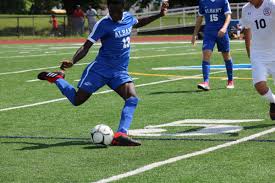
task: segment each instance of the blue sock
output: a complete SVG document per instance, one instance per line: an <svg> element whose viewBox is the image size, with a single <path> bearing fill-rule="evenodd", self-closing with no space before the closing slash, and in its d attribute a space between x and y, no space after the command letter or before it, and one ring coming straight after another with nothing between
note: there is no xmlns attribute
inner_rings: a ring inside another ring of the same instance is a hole
<svg viewBox="0 0 275 183"><path fill-rule="evenodd" d="M209 82L209 78L210 68L210 62L204 61L202 63L202 69L204 82Z"/></svg>
<svg viewBox="0 0 275 183"><path fill-rule="evenodd" d="M233 64L232 59L228 59L230 60L225 60L225 64L227 72L228 80L231 80L232 82L233 78Z"/></svg>
<svg viewBox="0 0 275 183"><path fill-rule="evenodd" d="M139 99L135 97L129 97L125 102L125 104L121 114L120 124L119 125L118 132L127 133L128 129L129 129L132 122L133 117L135 109L136 109Z"/></svg>
<svg viewBox="0 0 275 183"><path fill-rule="evenodd" d="M75 101L76 91L73 86L66 81L67 80L61 79L57 79L55 83L64 96L66 96L70 102L74 105L75 105Z"/></svg>

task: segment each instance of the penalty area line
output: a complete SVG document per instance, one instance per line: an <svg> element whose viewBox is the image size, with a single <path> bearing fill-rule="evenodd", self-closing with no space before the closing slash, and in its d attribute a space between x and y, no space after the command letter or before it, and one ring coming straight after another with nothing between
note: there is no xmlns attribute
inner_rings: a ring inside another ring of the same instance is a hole
<svg viewBox="0 0 275 183"><path fill-rule="evenodd" d="M161 166L167 165L182 160L201 155L216 151L217 150L235 145L252 140L259 137L275 132L275 127L258 133L257 133L250 136L246 137L230 142L211 147L203 150L197 151L187 154L170 158L166 160L153 163L147 165L128 172L117 175L107 178L99 180L92 183L106 183L115 181L132 176L157 168Z"/></svg>

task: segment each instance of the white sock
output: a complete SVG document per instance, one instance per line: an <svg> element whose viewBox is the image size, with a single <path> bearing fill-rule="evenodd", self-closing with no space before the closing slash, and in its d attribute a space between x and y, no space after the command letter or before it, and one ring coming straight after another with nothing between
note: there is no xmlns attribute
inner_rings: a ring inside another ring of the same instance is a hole
<svg viewBox="0 0 275 183"><path fill-rule="evenodd" d="M275 97L270 88L269 88L268 92L264 95L262 96L269 101L271 103L275 103Z"/></svg>

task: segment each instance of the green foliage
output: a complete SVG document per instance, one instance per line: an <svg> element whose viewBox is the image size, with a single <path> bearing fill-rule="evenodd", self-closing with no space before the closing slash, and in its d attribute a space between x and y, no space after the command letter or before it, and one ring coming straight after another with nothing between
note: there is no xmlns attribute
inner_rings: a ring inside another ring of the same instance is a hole
<svg viewBox="0 0 275 183"><path fill-rule="evenodd" d="M0 7L0 12L1 14L6 13L12 14L15 13L24 13L26 10L26 2L21 0L1 0Z"/></svg>

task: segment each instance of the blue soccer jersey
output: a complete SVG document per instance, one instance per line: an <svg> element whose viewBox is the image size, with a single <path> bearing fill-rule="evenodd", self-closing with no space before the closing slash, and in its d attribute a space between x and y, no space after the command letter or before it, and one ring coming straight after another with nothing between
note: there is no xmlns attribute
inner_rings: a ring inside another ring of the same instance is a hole
<svg viewBox="0 0 275 183"><path fill-rule="evenodd" d="M225 15L227 14L231 14L231 9L228 0L200 0L199 5L199 15L205 17L205 26L204 31L218 31L221 29L224 24L226 17Z"/></svg>
<svg viewBox="0 0 275 183"><path fill-rule="evenodd" d="M97 57L96 58L96 62L101 65L102 65L119 70L127 70L129 62L130 54L130 37L133 25L137 24L138 20L128 12L124 12L122 20L118 22L114 22L110 16L108 15L103 18L97 22L88 38L92 42L94 43L100 39L102 44Z"/></svg>

